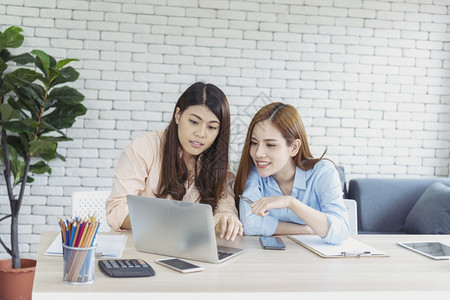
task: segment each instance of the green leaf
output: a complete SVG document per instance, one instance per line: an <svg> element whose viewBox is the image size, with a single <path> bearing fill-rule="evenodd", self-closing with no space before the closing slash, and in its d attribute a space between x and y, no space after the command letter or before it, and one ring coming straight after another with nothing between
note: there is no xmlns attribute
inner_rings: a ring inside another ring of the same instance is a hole
<svg viewBox="0 0 450 300"><path fill-rule="evenodd" d="M55 81L58 76L59 76L59 72L54 68L51 68L49 69L48 84L46 85L50 86L51 85L53 81Z"/></svg>
<svg viewBox="0 0 450 300"><path fill-rule="evenodd" d="M15 159L11 159L10 162L11 168L11 172L13 175L14 180L13 181L13 188L19 184L23 181L25 165L25 162L20 160ZM27 176L27 183L30 183L34 181L33 177Z"/></svg>
<svg viewBox="0 0 450 300"><path fill-rule="evenodd" d="M14 110L12 106L6 103L1 103L0 106L0 116L2 121L8 121L12 119L21 119L20 113L16 110Z"/></svg>
<svg viewBox="0 0 450 300"><path fill-rule="evenodd" d="M18 159L18 155L16 151L12 146L8 144L8 147L9 159L17 160ZM2 144L2 148L0 152L0 157L1 161L5 166L5 158L4 153L3 146Z"/></svg>
<svg viewBox="0 0 450 300"><path fill-rule="evenodd" d="M21 183L23 181L25 164L24 160L19 158L16 152L17 148L13 147L12 148L10 144L8 144L10 165L11 167L11 172L13 176L13 188L17 185ZM30 183L34 181L33 177L28 176L27 179L27 183ZM3 152L0 156L2 160L3 163L5 163Z"/></svg>
<svg viewBox="0 0 450 300"><path fill-rule="evenodd" d="M29 175L31 174L27 174L27 183L31 183L34 182L34 178ZM19 178L18 179L17 183L14 184L16 185L20 184L23 180L23 176L22 176Z"/></svg>
<svg viewBox="0 0 450 300"><path fill-rule="evenodd" d="M76 116L84 115L88 109L79 103L74 105L61 105L55 108L55 110L51 113L43 117L42 120L49 124L55 128L61 129L66 128L70 128L74 124Z"/></svg>
<svg viewBox="0 0 450 300"><path fill-rule="evenodd" d="M33 83L29 85L30 90L34 91L33 92L29 94L36 103L35 103L37 108L38 107L40 111L41 109L42 108L47 109L51 104L45 101L44 100L46 96L46 91L41 85Z"/></svg>
<svg viewBox="0 0 450 300"><path fill-rule="evenodd" d="M43 62L39 56L36 56L34 63L36 67L38 67L44 75L44 77L48 79L50 78L49 73L50 75L50 68L54 68L56 65L56 60L51 56L42 51L38 50L34 50L30 53L38 53L45 59Z"/></svg>
<svg viewBox="0 0 450 300"><path fill-rule="evenodd" d="M51 169L45 162L41 161L38 162L32 165L30 165L30 167L29 171L34 174L42 174L46 173L51 174Z"/></svg>
<svg viewBox="0 0 450 300"><path fill-rule="evenodd" d="M42 75L33 70L28 69L24 68L20 68L8 74L4 77L4 80L9 82L11 85L26 86L33 82L37 79L41 79Z"/></svg>
<svg viewBox="0 0 450 300"><path fill-rule="evenodd" d="M22 133L33 134L35 129L30 124L30 120L26 120L2 122L2 125L5 130L10 131L16 133Z"/></svg>
<svg viewBox="0 0 450 300"><path fill-rule="evenodd" d="M30 63L32 63L34 60L33 56L28 53L24 53L19 55L14 56L10 56L10 58L9 60L13 61L20 65L24 65Z"/></svg>
<svg viewBox="0 0 450 300"><path fill-rule="evenodd" d="M1 161L4 166L5 164L6 160L5 162L5 157L3 149L3 146L0 152L0 161Z"/></svg>
<svg viewBox="0 0 450 300"><path fill-rule="evenodd" d="M13 160L10 160L11 171L13 175L14 178L13 183L14 181L14 185L16 185L22 181L23 179L24 170L25 164L23 161L17 160L11 159Z"/></svg>
<svg viewBox="0 0 450 300"><path fill-rule="evenodd" d="M59 70L67 64L73 61L80 61L77 59L64 59L59 61L58 61L55 68L58 70Z"/></svg>
<svg viewBox="0 0 450 300"><path fill-rule="evenodd" d="M28 154L28 143L26 139L24 143L24 139L19 136L13 136L9 135L7 139L8 147L9 145L10 158L15 158L16 160L18 155L19 155L23 158L24 158L29 155ZM14 153L14 155L11 154Z"/></svg>
<svg viewBox="0 0 450 300"><path fill-rule="evenodd" d="M5 157L3 149L3 145L2 148L0 152L0 160L3 165L5 165Z"/></svg>
<svg viewBox="0 0 450 300"><path fill-rule="evenodd" d="M0 81L2 77L3 79L3 74L4 70L6 70L8 66L6 63L8 61L6 57L4 57L4 54L5 52L10 53L5 49L2 51L0 51ZM0 85L1 87L1 82Z"/></svg>
<svg viewBox="0 0 450 300"><path fill-rule="evenodd" d="M17 48L21 46L24 40L23 36L20 32L24 31L18 27L12 26L8 28L2 33L0 31L0 50L2 50L5 48Z"/></svg>
<svg viewBox="0 0 450 300"><path fill-rule="evenodd" d="M14 88L14 90L18 97L17 103L22 105L23 109L25 109L37 116L40 114L40 106L38 105L41 105L42 101L40 97L32 87L31 85L29 86L19 86Z"/></svg>
<svg viewBox="0 0 450 300"><path fill-rule="evenodd" d="M62 131L59 129L48 123L44 120L41 120L40 127L40 129L37 135L39 137L43 136L49 133L56 132L59 134L60 134L60 136L52 135L56 140L58 142L65 141L69 141L74 140L69 137Z"/></svg>
<svg viewBox="0 0 450 300"><path fill-rule="evenodd" d="M43 51L39 50L34 50L30 52L35 55L36 55L36 58L35 63L47 77L48 77L50 65L50 58L48 54ZM38 62L40 62L39 66L38 63Z"/></svg>
<svg viewBox="0 0 450 300"><path fill-rule="evenodd" d="M50 93L48 97L49 101L55 99L63 103L68 104L78 103L84 100L84 95L79 92L75 89L67 86L64 86L60 88L54 88Z"/></svg>
<svg viewBox="0 0 450 300"><path fill-rule="evenodd" d="M35 157L41 157L48 161L49 160L54 159L56 156L57 142L53 137L46 137L44 138L42 137L37 139L30 142L30 151L32 156Z"/></svg>
<svg viewBox="0 0 450 300"><path fill-rule="evenodd" d="M45 115L41 120L40 126L39 126L42 131L47 132L59 131L60 130L47 122L47 118Z"/></svg>
<svg viewBox="0 0 450 300"><path fill-rule="evenodd" d="M7 65L1 57L0 60L0 75L2 75L4 71L5 70L6 70L8 66Z"/></svg>
<svg viewBox="0 0 450 300"><path fill-rule="evenodd" d="M66 161L66 158L58 153L56 153L56 157L63 161Z"/></svg>
<svg viewBox="0 0 450 300"><path fill-rule="evenodd" d="M28 110L28 108L23 106L22 103L18 103L16 98L10 97L9 96L7 103L16 110L20 112L22 117L28 118L28 115L26 115L21 111L24 110Z"/></svg>
<svg viewBox="0 0 450 300"><path fill-rule="evenodd" d="M9 61L9 59L11 55L9 51L7 50L9 49L2 49L4 50L0 50L0 58L3 62L4 63L8 61ZM1 36L1 32L0 34Z"/></svg>
<svg viewBox="0 0 450 300"><path fill-rule="evenodd" d="M51 86L55 86L60 84L68 82L72 82L76 81L79 77L79 73L73 68L71 67L68 67L64 68L59 71L59 75L56 78L51 84Z"/></svg>

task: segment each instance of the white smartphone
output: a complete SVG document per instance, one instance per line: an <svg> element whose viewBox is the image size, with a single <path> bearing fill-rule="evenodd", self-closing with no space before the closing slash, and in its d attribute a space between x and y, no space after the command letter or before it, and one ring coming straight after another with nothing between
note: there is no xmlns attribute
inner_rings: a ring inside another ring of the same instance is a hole
<svg viewBox="0 0 450 300"><path fill-rule="evenodd" d="M406 242L408 243L397 242L397 244L415 252L436 260L449 259L450 257L450 247L440 242Z"/></svg>
<svg viewBox="0 0 450 300"><path fill-rule="evenodd" d="M189 273L203 271L203 267L187 262L177 258L163 258L165 259L161 259L155 260L155 262L162 265L182 273Z"/></svg>

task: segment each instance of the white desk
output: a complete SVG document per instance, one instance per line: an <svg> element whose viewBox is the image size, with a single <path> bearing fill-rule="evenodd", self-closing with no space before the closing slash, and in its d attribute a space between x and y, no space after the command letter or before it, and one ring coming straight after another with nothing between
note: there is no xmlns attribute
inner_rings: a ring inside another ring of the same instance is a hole
<svg viewBox="0 0 450 300"><path fill-rule="evenodd" d="M204 267L204 272L186 274L182 274L156 264L153 260L164 257L135 251L131 233L126 233L129 235L123 258L142 258L152 265L157 275L153 277L137 278L109 278L97 269L94 283L87 285L70 285L62 282L63 266L62 257L45 256L44 252L56 236L57 232L44 232L41 236L39 253L33 291L33 300L47 299L109 299L157 299L174 298L176 293L182 299L257 299L280 296L292 299L318 298L335 299L450 299L450 260L436 261L408 250L396 245L396 241L441 241L450 245L450 235L360 235L356 238L376 248L387 252L391 257L373 258L322 258L286 237L281 237L288 248L283 251L262 249L256 236L239 238L233 243L223 241L219 243L247 249L244 253L221 264L195 263Z"/></svg>

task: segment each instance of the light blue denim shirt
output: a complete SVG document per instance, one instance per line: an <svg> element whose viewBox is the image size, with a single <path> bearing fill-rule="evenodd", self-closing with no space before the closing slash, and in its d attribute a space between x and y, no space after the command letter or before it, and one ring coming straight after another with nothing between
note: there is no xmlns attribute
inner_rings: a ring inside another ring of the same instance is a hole
<svg viewBox="0 0 450 300"><path fill-rule="evenodd" d="M332 244L339 244L344 240L348 238L349 229L348 220L348 212L343 201L341 185L338 172L333 163L327 160L321 160L310 170L304 171L297 167L296 168L295 176L291 195L303 203L313 208L326 214L330 227L327 235L324 239L325 242ZM279 221L289 223L306 224L294 212L287 208L279 209L271 209L266 217L261 217L256 215L251 212L250 203L240 200L240 218L243 224L245 235L257 235L270 236L274 234L277 228ZM258 173L254 165L246 182L244 191L242 195L254 202L263 197L278 196L282 196L283 194L276 181L272 176L266 177L261 177Z"/></svg>

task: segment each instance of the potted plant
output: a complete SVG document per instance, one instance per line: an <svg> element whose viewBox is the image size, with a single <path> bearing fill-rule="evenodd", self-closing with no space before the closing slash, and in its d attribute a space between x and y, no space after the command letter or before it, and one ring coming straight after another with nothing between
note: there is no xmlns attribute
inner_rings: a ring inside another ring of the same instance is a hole
<svg viewBox="0 0 450 300"><path fill-rule="evenodd" d="M11 257L8 262L12 269L21 269L18 235L18 218L23 199L26 184L35 181L29 174L51 174L51 169L47 162L55 158L66 159L57 152L58 142L72 140L62 131L72 126L77 116L86 114L86 109L81 103L84 99L83 95L74 88L62 84L76 81L80 74L73 68L66 65L76 59L65 59L58 61L43 51L36 50L18 55L12 55L7 48L17 48L21 46L24 39L21 28L12 26L0 33L0 119L1 137L0 158L3 165L3 174L11 211L7 213L0 212L0 222L10 220L11 224L10 237L10 248L0 238L0 243ZM7 289L0 285L0 299L7 299L1 294L7 290L14 291L8 283ZM19 65L31 64L31 68L17 68L14 64ZM7 284L5 280L0 277L0 284ZM0 266L0 276L5 268ZM31 298L31 287L28 294Z"/></svg>

